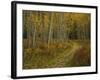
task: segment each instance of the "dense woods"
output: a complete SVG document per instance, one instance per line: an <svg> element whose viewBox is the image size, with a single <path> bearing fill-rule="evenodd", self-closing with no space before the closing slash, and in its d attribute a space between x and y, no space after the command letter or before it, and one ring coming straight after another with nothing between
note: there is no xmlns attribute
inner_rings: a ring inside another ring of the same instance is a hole
<svg viewBox="0 0 100 80"><path fill-rule="evenodd" d="M81 13L63 12L55 12L37 11L33 11L23 10L23 62L23 67L24 69L37 68L55 67L80 66L85 66L90 65L90 36L91 30L90 28L91 24L90 20L91 15L87 13ZM79 63L77 63L78 60L77 59L79 58L82 57ZM67 59L68 56L70 56L68 60ZM65 54L67 56L64 58ZM76 63L75 61L73 60L76 60ZM62 59L61 57L62 55Z"/></svg>

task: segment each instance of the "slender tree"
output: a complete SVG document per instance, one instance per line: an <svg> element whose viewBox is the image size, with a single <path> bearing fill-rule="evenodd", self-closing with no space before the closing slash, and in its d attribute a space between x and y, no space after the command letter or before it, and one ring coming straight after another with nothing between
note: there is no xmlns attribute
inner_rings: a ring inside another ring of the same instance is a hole
<svg viewBox="0 0 100 80"><path fill-rule="evenodd" d="M53 21L53 14L54 16L53 11L50 16L50 20L49 29L48 42L48 48L50 44L50 43L52 40L52 33Z"/></svg>

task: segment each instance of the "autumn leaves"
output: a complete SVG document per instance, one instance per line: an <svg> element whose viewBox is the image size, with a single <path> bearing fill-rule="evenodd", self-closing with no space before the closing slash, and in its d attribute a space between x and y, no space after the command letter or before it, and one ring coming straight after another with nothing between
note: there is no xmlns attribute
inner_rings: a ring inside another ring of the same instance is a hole
<svg viewBox="0 0 100 80"><path fill-rule="evenodd" d="M23 59L24 63L23 64L23 68L35 68L52 67L59 67L60 64L60 66L60 67L67 66L74 66L72 63L74 58L72 57L71 56L75 54L73 53L76 53L76 48L78 48L83 45L80 44L83 43L86 45L84 46L88 45L86 43L87 41L90 46L90 35L91 30L90 26L91 21L90 20L91 15L87 13L80 13L62 12L55 12L37 11L33 11L23 10L23 57L24 55ZM64 59L64 55L67 56L68 54L71 55L69 61L67 65L66 61L66 57ZM91 46L85 48L85 51L87 51L90 47ZM59 62L58 58L60 59L61 57L61 60L60 60L62 63L60 63ZM86 52L86 57L88 54L88 52ZM74 47L73 49L73 44L75 44ZM61 65L63 63L64 64L66 65ZM83 48L82 46L82 49L84 52ZM81 55L80 53L77 55ZM57 66L58 62L59 64ZM88 59L90 58L89 56ZM75 59L77 60L76 57ZM79 64L80 66L80 63Z"/></svg>

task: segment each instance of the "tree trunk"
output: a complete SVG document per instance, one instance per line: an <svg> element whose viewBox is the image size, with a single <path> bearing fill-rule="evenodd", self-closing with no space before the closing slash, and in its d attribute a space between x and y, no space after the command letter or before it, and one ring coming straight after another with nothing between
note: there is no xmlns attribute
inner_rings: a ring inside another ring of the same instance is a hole
<svg viewBox="0 0 100 80"><path fill-rule="evenodd" d="M53 22L53 13L51 13L50 20L49 32L48 39L48 48L50 44L50 43L52 40L52 28L53 24L52 26Z"/></svg>

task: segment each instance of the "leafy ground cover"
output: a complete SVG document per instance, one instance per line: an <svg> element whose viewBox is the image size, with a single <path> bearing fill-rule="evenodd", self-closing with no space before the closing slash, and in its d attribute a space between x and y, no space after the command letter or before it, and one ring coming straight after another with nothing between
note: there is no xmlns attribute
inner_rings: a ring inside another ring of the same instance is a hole
<svg viewBox="0 0 100 80"><path fill-rule="evenodd" d="M91 65L90 60L91 56L90 58L90 42L86 40L86 41L70 40L70 41L59 43L51 44L48 48L46 44L44 45L41 44L39 47L35 48L28 48L23 50L23 69L33 69L37 68L35 69L44 68L53 68L68 67L72 67L85 66L89 66Z"/></svg>

